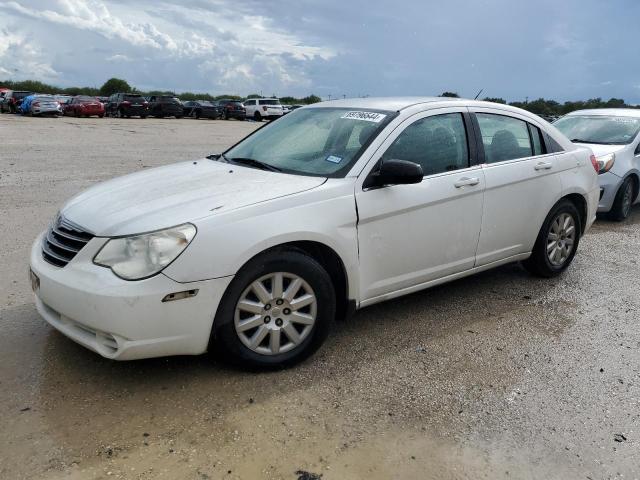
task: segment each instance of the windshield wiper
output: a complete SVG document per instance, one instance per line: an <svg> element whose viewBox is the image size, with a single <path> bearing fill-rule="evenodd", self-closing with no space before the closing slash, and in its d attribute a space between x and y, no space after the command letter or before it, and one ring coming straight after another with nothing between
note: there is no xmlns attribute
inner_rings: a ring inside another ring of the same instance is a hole
<svg viewBox="0 0 640 480"><path fill-rule="evenodd" d="M283 171L279 168L264 162L255 159L249 158L238 157L228 158L226 156L222 155L224 159L232 163L238 164L270 171L277 172Z"/></svg>

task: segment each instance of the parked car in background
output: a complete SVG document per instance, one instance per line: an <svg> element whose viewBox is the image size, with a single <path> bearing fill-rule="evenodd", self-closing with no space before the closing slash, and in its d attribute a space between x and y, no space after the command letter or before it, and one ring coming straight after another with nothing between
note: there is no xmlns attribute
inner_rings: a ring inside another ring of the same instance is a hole
<svg viewBox="0 0 640 480"><path fill-rule="evenodd" d="M640 110L620 108L622 109L596 109L575 111L556 121L554 125L575 144L588 146L594 151L598 165L600 191L599 212L605 212L614 220L621 221L629 216L632 205L640 200Z"/></svg>
<svg viewBox="0 0 640 480"><path fill-rule="evenodd" d="M572 262L581 238L594 220L600 191L591 150L571 143L553 126L524 110L489 102L413 97L329 101L299 109L253 133L220 155L137 172L93 186L64 204L48 229L38 236L31 249L30 264L37 308L46 321L75 341L108 358L120 360L218 351L221 357L251 367L283 367L300 361L316 351L326 338L335 317L360 308L519 260L533 274L549 278L563 273Z"/></svg>
<svg viewBox="0 0 640 480"><path fill-rule="evenodd" d="M6 113L4 112L14 113L18 113L21 104L23 99L28 96L33 94L33 92L25 91L18 91L10 90L5 93L4 97L0 105L0 113Z"/></svg>
<svg viewBox="0 0 640 480"><path fill-rule="evenodd" d="M140 94L126 93L115 93L110 96L106 108L106 114L113 117L128 118L132 116L138 116L144 119L149 115L149 105L147 100Z"/></svg>
<svg viewBox="0 0 640 480"><path fill-rule="evenodd" d="M63 114L62 106L58 100L57 101L53 95L37 94L25 96L21 103L20 110L23 115L29 115L33 116L44 115L59 116Z"/></svg>
<svg viewBox="0 0 640 480"><path fill-rule="evenodd" d="M246 116L246 113L244 105L241 101L237 100L229 99L219 99L213 103L219 108L221 119L228 120L234 118L240 120L245 120Z"/></svg>
<svg viewBox="0 0 640 480"><path fill-rule="evenodd" d="M270 120L278 118L283 115L283 108L278 98L261 98L259 99L248 99L243 102L247 118L252 118L257 121L261 121L264 119Z"/></svg>
<svg viewBox="0 0 640 480"><path fill-rule="evenodd" d="M182 102L175 95L159 95L149 97L149 114L157 118L172 116L176 118L182 118L184 115Z"/></svg>
<svg viewBox="0 0 640 480"><path fill-rule="evenodd" d="M109 98L110 97L101 96L97 96L96 99L105 106L105 109L108 102Z"/></svg>
<svg viewBox="0 0 640 480"><path fill-rule="evenodd" d="M197 119L201 118L216 119L220 117L221 109L216 105L210 101L204 100L197 100L195 101L188 101L183 103L183 115L193 117Z"/></svg>
<svg viewBox="0 0 640 480"><path fill-rule="evenodd" d="M105 107L96 97L84 96L76 96L71 98L65 103L63 105L63 109L64 115L69 115L79 117L97 116L101 118L105 116Z"/></svg>
<svg viewBox="0 0 640 480"><path fill-rule="evenodd" d="M291 111L295 110L304 106L305 105L299 104L295 104L293 105L288 105L289 111Z"/></svg>

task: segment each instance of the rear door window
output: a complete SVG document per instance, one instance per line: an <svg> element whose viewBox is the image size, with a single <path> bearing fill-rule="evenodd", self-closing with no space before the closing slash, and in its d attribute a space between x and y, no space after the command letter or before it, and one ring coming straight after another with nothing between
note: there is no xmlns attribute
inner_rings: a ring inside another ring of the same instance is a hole
<svg viewBox="0 0 640 480"><path fill-rule="evenodd" d="M529 133L528 125L525 121L503 115L479 113L476 114L484 147L486 164L529 157L533 155L533 150Z"/></svg>
<svg viewBox="0 0 640 480"><path fill-rule="evenodd" d="M542 155L546 153L545 145L543 139L542 134L539 128L531 124L528 125L530 131L532 143L533 151L533 155L537 156L538 155Z"/></svg>

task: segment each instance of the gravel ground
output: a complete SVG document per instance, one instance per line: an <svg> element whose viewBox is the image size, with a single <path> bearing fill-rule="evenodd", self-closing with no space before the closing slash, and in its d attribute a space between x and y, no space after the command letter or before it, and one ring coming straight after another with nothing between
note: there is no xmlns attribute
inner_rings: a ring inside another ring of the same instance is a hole
<svg viewBox="0 0 640 480"><path fill-rule="evenodd" d="M96 182L144 168L200 157L229 145L257 127L253 122L191 120L43 119L1 115L0 120L0 328L0 479L315 479L365 479L460 478L577 479L640 478L640 334L637 327L639 310L640 207L622 224L599 220L582 242L573 266L560 279L533 279L515 264L362 310L350 320L339 324L323 349L303 365L286 371L258 374L240 372L202 357L181 357L122 363L105 360L66 339L38 318L26 276L30 243L46 226L65 199Z"/></svg>

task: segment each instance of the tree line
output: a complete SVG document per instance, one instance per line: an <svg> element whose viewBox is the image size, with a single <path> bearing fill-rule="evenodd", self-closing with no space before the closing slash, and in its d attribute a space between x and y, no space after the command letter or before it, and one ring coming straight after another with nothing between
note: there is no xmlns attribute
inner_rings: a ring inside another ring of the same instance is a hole
<svg viewBox="0 0 640 480"><path fill-rule="evenodd" d="M554 100L549 100L541 98L531 101L516 101L508 103L505 99L497 97L486 97L481 100L498 103L506 104L523 109L542 116L561 116L576 110L586 109L607 108L640 108L638 105L627 105L624 99L612 98L608 100L604 100L601 98L595 98L582 101L568 101L561 103ZM439 96L457 98L460 96L455 92L444 92Z"/></svg>
<svg viewBox="0 0 640 480"><path fill-rule="evenodd" d="M227 99L242 100L245 98L261 98L262 96L254 93L245 97L230 94L220 95L212 95L207 93L187 92L175 93L177 92L166 90L159 90L143 91L136 88L123 79L111 78L98 88L94 87L70 87L64 88L33 80L16 81L6 80L0 80L0 87L5 87L14 90L20 90L41 93L45 92L72 95L103 96L109 96L114 93L123 92L138 93L144 96L161 95L175 95L180 97L183 101L196 100L211 100ZM320 102L321 98L313 94L308 96L300 98L288 96L284 97L280 97L281 102L287 104L308 104Z"/></svg>

